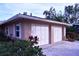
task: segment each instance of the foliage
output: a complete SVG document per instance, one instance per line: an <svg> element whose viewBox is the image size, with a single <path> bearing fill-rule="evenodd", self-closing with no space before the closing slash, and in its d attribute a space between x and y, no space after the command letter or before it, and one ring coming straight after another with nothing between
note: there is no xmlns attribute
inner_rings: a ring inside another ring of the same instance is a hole
<svg viewBox="0 0 79 59"><path fill-rule="evenodd" d="M65 18L61 15L56 17L55 16L56 21L58 21L63 22L63 18Z"/></svg>
<svg viewBox="0 0 79 59"><path fill-rule="evenodd" d="M74 36L74 31L75 31L73 27L71 26L72 27L67 27L66 32L67 39L70 41L74 41L75 37Z"/></svg>
<svg viewBox="0 0 79 59"><path fill-rule="evenodd" d="M72 24L77 22L77 21L79 17L78 15L79 11L79 7L78 6L79 4L74 4L76 5L71 5L65 6L64 10L66 11L64 12L63 16L61 12L59 17L57 12L56 14L56 12L55 8L51 7L49 10L45 10L43 13L43 16L44 14L46 18L51 20L58 21L62 22L60 21Z"/></svg>
<svg viewBox="0 0 79 59"><path fill-rule="evenodd" d="M77 32L75 27L73 26L69 27L67 27L66 31L66 35L68 40L71 41L79 40L79 33Z"/></svg>
<svg viewBox="0 0 79 59"><path fill-rule="evenodd" d="M79 11L79 6L78 8L79 4L75 4L73 7L73 5L69 6L71 5L65 7L65 16L64 17L67 22L71 24L73 24L73 26L72 27L68 27L67 30L67 37L71 40L76 39L74 40L79 40L79 28L78 21L79 15L78 17L79 13L78 15Z"/></svg>
<svg viewBox="0 0 79 59"><path fill-rule="evenodd" d="M74 30L73 26L69 27L67 27L66 31L69 32L75 32L75 28Z"/></svg>
<svg viewBox="0 0 79 59"><path fill-rule="evenodd" d="M4 35L3 36L3 37L0 36L0 52L0 56L43 56L42 50L43 49L38 46L35 46L35 44L39 43L37 42L38 40L37 36L33 37L31 36L28 38L30 39L26 41L26 40L19 39L15 38L17 39L13 39L9 38L11 39L7 41L8 40L6 38L8 37ZM6 40L1 40L2 39L4 39L2 38L6 39ZM0 32L0 34L1 34L1 33ZM5 37L4 38L4 36L5 36Z"/></svg>
<svg viewBox="0 0 79 59"><path fill-rule="evenodd" d="M43 15L45 15L47 19L58 21L60 21L61 22L63 18L62 14L60 12L60 15L56 14L55 8L51 7L48 12L48 10L45 10L43 13Z"/></svg>
<svg viewBox="0 0 79 59"><path fill-rule="evenodd" d="M78 15L79 9L78 4L73 5L75 6L71 5L65 6L65 14L64 12L65 17L64 15L65 20L67 20L67 22L72 24L72 23L76 22L79 17Z"/></svg>
<svg viewBox="0 0 79 59"><path fill-rule="evenodd" d="M75 41L76 37L76 33L74 32L67 32L67 36L66 34L68 41Z"/></svg>
<svg viewBox="0 0 79 59"><path fill-rule="evenodd" d="M73 25L73 27L75 30L76 36L77 34L76 40L79 40L79 25Z"/></svg>
<svg viewBox="0 0 79 59"><path fill-rule="evenodd" d="M75 4L74 10L75 14L78 12L79 12L78 4Z"/></svg>
<svg viewBox="0 0 79 59"><path fill-rule="evenodd" d="M12 39L10 37L5 35L4 32L0 31L0 41L10 41Z"/></svg>
<svg viewBox="0 0 79 59"><path fill-rule="evenodd" d="M73 5L69 6L71 5L67 6L65 6L65 11L66 11L70 14L72 14L74 12L73 7Z"/></svg>
<svg viewBox="0 0 79 59"><path fill-rule="evenodd" d="M45 10L43 13L43 15L45 15L47 19L55 19L56 13L55 8L51 7L48 12L48 10Z"/></svg>

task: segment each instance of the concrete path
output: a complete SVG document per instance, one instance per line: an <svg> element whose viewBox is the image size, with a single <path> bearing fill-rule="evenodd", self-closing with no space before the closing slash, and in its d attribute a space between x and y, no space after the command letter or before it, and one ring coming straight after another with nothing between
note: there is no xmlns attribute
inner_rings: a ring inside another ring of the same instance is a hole
<svg viewBox="0 0 79 59"><path fill-rule="evenodd" d="M71 42L66 41L62 41L62 42L55 43L55 45L54 46L50 45L48 45L40 46L44 49L42 51L44 52L42 53L48 56L79 56L79 41Z"/></svg>

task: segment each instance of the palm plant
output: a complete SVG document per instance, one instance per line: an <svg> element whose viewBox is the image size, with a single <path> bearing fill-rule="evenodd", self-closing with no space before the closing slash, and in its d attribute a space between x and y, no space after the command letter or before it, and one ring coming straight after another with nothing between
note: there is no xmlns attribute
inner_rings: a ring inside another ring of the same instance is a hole
<svg viewBox="0 0 79 59"><path fill-rule="evenodd" d="M46 10L43 12L43 16L44 14L46 18L49 19L54 19L56 15L56 13L55 8L51 7L48 12L48 10Z"/></svg>
<svg viewBox="0 0 79 59"><path fill-rule="evenodd" d="M43 12L43 16L44 14L47 19L50 15L50 14L48 10L46 10Z"/></svg>

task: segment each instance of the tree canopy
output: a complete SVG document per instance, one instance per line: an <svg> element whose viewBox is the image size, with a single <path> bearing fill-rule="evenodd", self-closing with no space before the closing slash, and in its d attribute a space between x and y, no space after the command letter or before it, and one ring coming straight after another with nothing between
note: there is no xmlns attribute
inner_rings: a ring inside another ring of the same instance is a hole
<svg viewBox="0 0 79 59"><path fill-rule="evenodd" d="M73 24L71 23L75 23L79 17L78 14L79 16L78 12L79 14L79 7L78 6L79 4L75 4L74 6L72 5L65 6L65 12L64 13L65 17L63 18L67 19L67 22Z"/></svg>
<svg viewBox="0 0 79 59"><path fill-rule="evenodd" d="M43 16L44 14L46 18L51 20L58 21L62 21L63 17L62 13L61 15L62 11L60 14L57 14L55 8L51 7L49 10L45 10L43 13Z"/></svg>
<svg viewBox="0 0 79 59"><path fill-rule="evenodd" d="M43 16L44 14L46 18L51 20L58 21L66 22L72 24L76 23L79 17L79 6L78 8L79 4L74 4L76 5L71 5L65 6L64 10L64 14L62 16L62 12L58 11L61 13L56 13L56 12L55 8L51 7L49 10L45 10L43 13Z"/></svg>

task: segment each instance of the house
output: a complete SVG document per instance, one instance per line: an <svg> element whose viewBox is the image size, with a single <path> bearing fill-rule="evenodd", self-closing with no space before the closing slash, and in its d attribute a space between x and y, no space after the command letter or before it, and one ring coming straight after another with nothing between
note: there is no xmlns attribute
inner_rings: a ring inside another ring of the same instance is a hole
<svg viewBox="0 0 79 59"><path fill-rule="evenodd" d="M20 38L27 40L29 39L27 38L31 35L34 36L38 36L39 39L38 44L39 45L49 44L53 44L54 42L63 41L61 40L66 40L66 27L71 25L69 24L60 22L48 20L43 18L32 16L33 15L29 16L29 15L18 14L14 16L9 19L1 24L0 26L2 30L2 31L6 31L4 32L9 36Z"/></svg>

